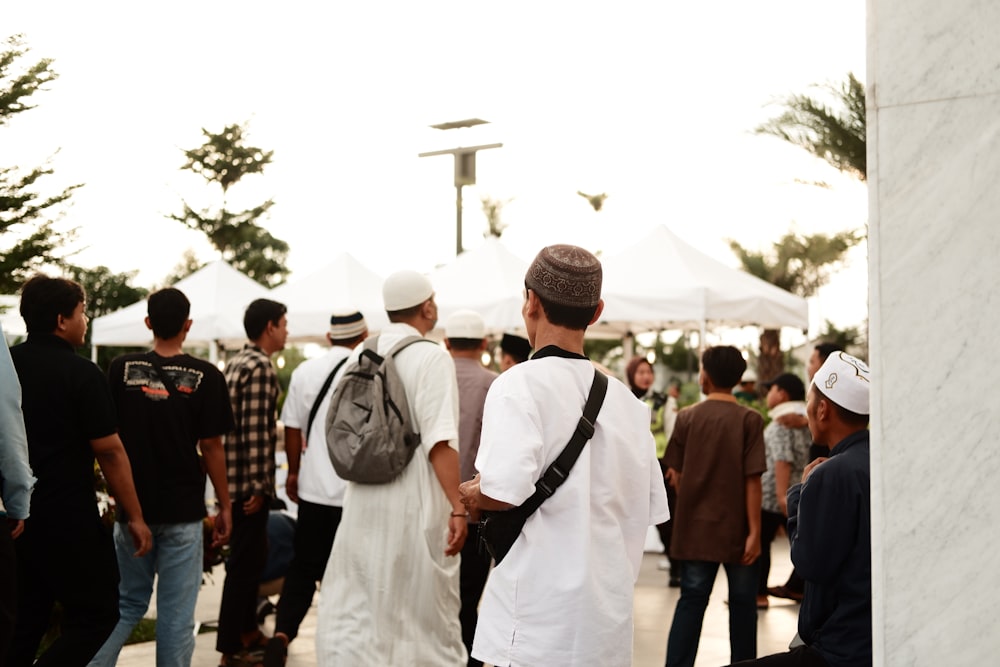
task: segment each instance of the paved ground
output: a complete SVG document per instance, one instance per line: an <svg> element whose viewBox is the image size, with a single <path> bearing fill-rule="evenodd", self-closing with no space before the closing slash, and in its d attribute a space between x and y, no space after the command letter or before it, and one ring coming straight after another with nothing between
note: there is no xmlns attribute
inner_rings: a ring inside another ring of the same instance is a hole
<svg viewBox="0 0 1000 667"><path fill-rule="evenodd" d="M634 666L639 667L657 667L664 664L667 637L670 623L679 592L666 586L666 573L656 569L660 555L648 553L644 558L635 594ZM721 569L705 619L696 667L714 667L729 664L728 623L728 608L724 603L727 589ZM795 633L799 605L788 601L771 599L771 608L760 613L758 623L758 650L760 655L783 651ZM315 602L301 629L299 638L290 646L288 667L316 666L314 647L316 616ZM224 572L220 566L202 588L196 614L199 622L214 625L217 614ZM155 663L155 645L153 642L125 647L118 662L119 667L153 667ZM216 667L219 655L215 651L215 633L207 633L197 637L193 667ZM779 535L774 545L771 584L783 583L790 569L787 540ZM274 620L271 616L266 631L270 634ZM149 614L156 614L152 607Z"/></svg>

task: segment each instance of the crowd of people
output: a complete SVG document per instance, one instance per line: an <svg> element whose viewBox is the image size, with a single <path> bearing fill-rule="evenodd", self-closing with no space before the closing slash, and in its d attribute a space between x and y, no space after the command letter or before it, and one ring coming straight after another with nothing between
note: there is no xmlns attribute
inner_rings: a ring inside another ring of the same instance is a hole
<svg viewBox="0 0 1000 667"><path fill-rule="evenodd" d="M665 550L668 585L681 588L666 645L666 667L694 665L706 606L720 565L727 573L732 662L741 664L846 666L871 664L870 540L867 425L870 372L863 362L841 351L818 345L809 367L810 385L788 373L762 383L770 422L736 398L748 366L739 349L720 345L703 351L698 383L705 400L678 411L676 385L655 391L653 365L642 356L628 361L624 382L608 378L584 353L584 336L603 311L601 262L582 247L555 245L541 249L526 273L522 312L527 338L503 335L498 373L483 366L490 343L482 316L468 309L443 321L444 345L415 345L439 324L434 287L423 274L402 270L386 278L382 296L390 324L370 338L364 313L332 312L326 353L295 368L278 418L279 383L271 358L286 346L289 324L284 304L258 298L245 311L246 344L220 369L182 351L191 322L188 298L173 287L149 295L146 323L153 335L152 350L115 358L106 374L75 352L87 333L86 296L74 281L37 274L22 288L20 310L29 332L25 343L0 349L0 482L9 530L0 531L0 665L115 665L122 645L147 610L157 581L156 659L158 667L191 665L197 601L205 546L229 545L216 642L220 665L281 666L320 585L315 651L319 665L631 665L633 594L649 527L656 526ZM333 398L364 355L391 360L391 382L401 385L412 444L400 473L383 483L344 481L331 462ZM260 631L257 590L268 558L268 511L275 496L275 456L279 425L284 427L288 497L298 505L293 556L285 574L272 637ZM801 600L799 631L788 653L757 659L757 616L771 595ZM786 584L769 588L770 545L784 525L795 570ZM95 460L114 498L114 529L108 532L94 500ZM206 479L215 492L212 532L204 536ZM58 638L40 650L56 602L61 608ZM493 559L497 526L515 525L502 555Z"/></svg>

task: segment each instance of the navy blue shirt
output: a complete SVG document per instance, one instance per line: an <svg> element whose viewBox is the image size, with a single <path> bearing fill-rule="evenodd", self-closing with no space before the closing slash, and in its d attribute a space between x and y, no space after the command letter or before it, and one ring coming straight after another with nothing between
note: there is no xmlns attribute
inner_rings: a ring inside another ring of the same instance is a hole
<svg viewBox="0 0 1000 667"><path fill-rule="evenodd" d="M870 461L869 431L862 430L847 437L833 448L829 459L815 469L804 484L797 484L788 491L788 530L791 541L791 557L796 570L805 579L805 593L799 615L798 632L803 641L822 656L831 667L859 667L872 664Z"/></svg>
<svg viewBox="0 0 1000 667"><path fill-rule="evenodd" d="M92 520L98 517L95 493L95 458L90 441L114 434L117 429L115 410L107 380L95 364L77 354L68 342L52 334L31 333L25 342L12 348L10 352L22 389L22 407L28 442L30 464L38 480L32 494L29 524L33 530L56 529L75 520Z"/></svg>

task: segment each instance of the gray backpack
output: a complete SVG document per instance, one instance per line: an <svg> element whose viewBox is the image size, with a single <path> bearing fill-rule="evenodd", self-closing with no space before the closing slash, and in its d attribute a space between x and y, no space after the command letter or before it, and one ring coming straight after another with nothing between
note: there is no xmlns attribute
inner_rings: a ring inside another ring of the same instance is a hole
<svg viewBox="0 0 1000 667"><path fill-rule="evenodd" d="M344 480L365 484L379 484L391 481L405 469L420 443L420 434L414 432L404 388L395 368L394 357L411 344L422 341L433 342L419 336L408 336L398 343L383 357L377 354L377 336L367 340L357 361L348 365L331 399L326 425L328 451L335 471Z"/></svg>

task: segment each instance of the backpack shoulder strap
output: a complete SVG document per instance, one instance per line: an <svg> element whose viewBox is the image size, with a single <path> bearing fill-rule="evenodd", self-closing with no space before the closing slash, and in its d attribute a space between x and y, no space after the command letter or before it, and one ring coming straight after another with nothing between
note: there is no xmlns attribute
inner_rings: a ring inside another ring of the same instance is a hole
<svg viewBox="0 0 1000 667"><path fill-rule="evenodd" d="M308 419L305 440L308 444L309 432L319 409L320 404L327 393L336 374L349 358L349 355L338 362L327 377L318 394L311 408Z"/></svg>
<svg viewBox="0 0 1000 667"><path fill-rule="evenodd" d="M423 341L431 343L435 342L421 336L411 336L406 337L399 342L388 352L386 356L395 357L404 349L415 343Z"/></svg>

